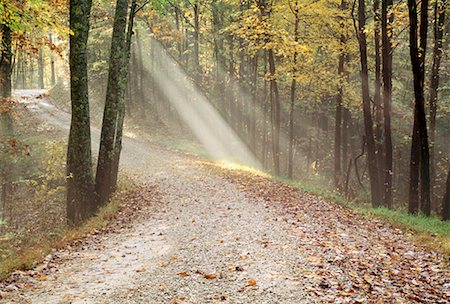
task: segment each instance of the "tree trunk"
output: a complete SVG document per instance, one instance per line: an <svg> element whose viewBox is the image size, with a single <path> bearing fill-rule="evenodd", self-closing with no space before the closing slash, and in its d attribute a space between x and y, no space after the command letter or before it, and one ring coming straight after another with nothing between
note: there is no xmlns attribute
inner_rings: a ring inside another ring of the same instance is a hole
<svg viewBox="0 0 450 304"><path fill-rule="evenodd" d="M146 114L146 106L147 106L144 87L145 87L144 80L144 64L143 59L142 44L140 35L138 29L135 30L136 36L136 40L138 55L138 61L137 65L138 65L137 71L136 71L139 77L139 88L137 92L134 93L136 93L138 97L138 101L136 102L140 103L142 109L141 113L141 117L142 119L146 119L147 115ZM154 117L157 117L158 122L159 120L159 115L156 113L154 113ZM152 74L152 80L154 76Z"/></svg>
<svg viewBox="0 0 450 304"><path fill-rule="evenodd" d="M72 111L71 126L69 136L67 159L67 205L67 217L70 225L76 225L80 223L93 211L94 188L91 153L91 144L89 111L88 88L87 61L87 45L89 30L89 17L91 9L92 0L70 0L70 27L74 34L70 36L70 55L69 53Z"/></svg>
<svg viewBox="0 0 450 304"><path fill-rule="evenodd" d="M415 173L418 169L414 167L419 165L420 189L420 209L422 213L428 216L431 212L430 197L429 154L428 137L427 133L425 107L424 106L424 92L425 60L426 44L428 21L428 0L422 0L421 4L420 21L420 48L418 44L418 30L417 5L416 0L408 0L410 31L410 54L413 73L415 102L414 112L413 141L411 148L411 173ZM410 200L417 196L414 192L418 187L415 179L410 180ZM413 161L413 159L417 158L415 150L419 150L419 162ZM414 201L410 201L410 205L413 205Z"/></svg>
<svg viewBox="0 0 450 304"><path fill-rule="evenodd" d="M382 122L381 87L382 87L381 80L381 55L380 32L380 0L374 0L374 27L375 69L375 82L374 95L375 117L375 131L374 133L376 145L376 149L377 163L380 170L380 183L381 183L384 170L382 166L384 165L383 158L383 141Z"/></svg>
<svg viewBox="0 0 450 304"><path fill-rule="evenodd" d="M126 32L128 4L128 0L117 0L116 5L111 47L109 66L109 73L105 104L102 127L96 178L96 191L99 197L98 204L100 206L106 204L115 188L113 167L116 160L117 139L117 129L120 118L121 105L124 101L125 89L126 89L127 71L125 68Z"/></svg>
<svg viewBox="0 0 450 304"><path fill-rule="evenodd" d="M0 70L0 85L1 83L0 97L7 98L11 97L12 86L11 82L12 66L12 36L11 29L6 25L0 23L0 28L2 36L1 37L1 43L2 49L1 47Z"/></svg>
<svg viewBox="0 0 450 304"><path fill-rule="evenodd" d="M450 165L447 173L446 188L444 196L442 201L443 211L443 212L442 216L443 220L450 220Z"/></svg>
<svg viewBox="0 0 450 304"><path fill-rule="evenodd" d="M290 100L289 123L289 137L288 160L288 178L292 179L293 175L293 171L294 163L293 165L294 143L294 111L295 107L296 87L296 74L297 56L297 52L294 52L293 59L293 78L291 84ZM298 31L299 21L299 13L298 4L295 0L295 7L293 12L295 17L294 26L294 41L297 42L299 37Z"/></svg>
<svg viewBox="0 0 450 304"><path fill-rule="evenodd" d="M228 99L228 122L233 126L235 126L235 102L234 91L235 73L234 68L235 70L234 63L235 65L234 58L234 41L232 36L229 36L229 85L228 92L229 90Z"/></svg>
<svg viewBox="0 0 450 304"><path fill-rule="evenodd" d="M14 136L13 123L13 119L10 108L11 104L10 101L12 90L11 75L12 77L12 37L11 29L6 25L0 24L1 35L0 46L1 44L0 71L0 140L6 140L9 138ZM2 182L1 183L1 199L4 212L6 207L9 206L9 199L11 191L11 174L14 169L14 163L12 162L5 164L4 159L0 159L0 165L2 168L0 169Z"/></svg>
<svg viewBox="0 0 450 304"><path fill-rule="evenodd" d="M44 68L43 53L42 46L39 50L38 59L38 71L39 83L39 87L40 89L44 89L45 88L44 81Z"/></svg>
<svg viewBox="0 0 450 304"><path fill-rule="evenodd" d="M267 92L268 82L265 77L264 79L263 94L263 112L262 133L262 142L261 157L264 170L265 169L267 169L266 157L267 155L267 146L268 146L267 142L268 132L267 123L269 119L268 118L268 103ZM264 51L264 75L268 74L267 73L267 64L268 66L267 57L267 51Z"/></svg>
<svg viewBox="0 0 450 304"><path fill-rule="evenodd" d="M388 18L388 10L391 10L392 6L392 0L382 0L382 52L383 68L382 72L383 80L383 104L384 126L384 204L387 208L392 208L392 187L393 165L393 151L391 129L391 114L392 92L392 25L394 16L392 10L390 13Z"/></svg>
<svg viewBox="0 0 450 304"><path fill-rule="evenodd" d="M19 78L21 77L21 73L22 59L22 51L19 46L17 52L16 50L17 54L16 56L17 58L15 66L14 78L13 83L13 87L14 89L18 89L19 87Z"/></svg>
<svg viewBox="0 0 450 304"><path fill-rule="evenodd" d="M270 82L272 94L271 95L272 104L271 102L273 123L272 130L272 140L273 154L274 170L274 174L278 176L280 173L280 153L279 149L280 137L281 118L280 111L280 101L277 81L275 76L276 72L275 62L274 58L273 49L269 49L268 52L269 70L271 79Z"/></svg>
<svg viewBox="0 0 450 304"><path fill-rule="evenodd" d="M199 15L199 9L198 0L195 0L194 5L193 3L194 15L194 33L193 37L194 39L193 43L194 47L193 54L194 73L196 81L199 83L199 82L201 78L201 70L199 56L199 38L200 34Z"/></svg>
<svg viewBox="0 0 450 304"><path fill-rule="evenodd" d="M433 59L432 68L430 76L429 95L430 119L429 133L430 143L430 184L431 190L433 193L435 174L435 143L436 116L437 108L438 92L440 73L440 66L443 53L442 47L445 19L446 0L436 0L435 4L434 15L435 22L434 25L434 38Z"/></svg>
<svg viewBox="0 0 450 304"><path fill-rule="evenodd" d="M342 119L342 113L343 91L343 86L344 85L340 84L338 89L338 93L336 97L335 116L334 156L334 178L335 186L338 190L341 186L341 182L342 178L341 171L341 151ZM344 54L339 54L338 73L339 77L343 77L344 71Z"/></svg>
<svg viewBox="0 0 450 304"><path fill-rule="evenodd" d="M56 82L55 65L54 57L52 53L50 56L51 62L51 85L54 86ZM52 45L53 43L53 39L51 33L49 36L49 41Z"/></svg>
<svg viewBox="0 0 450 304"><path fill-rule="evenodd" d="M351 122L351 114L349 110L347 108L343 107L343 114L342 133L341 137L342 141L342 145L341 143L342 149L342 178L344 178L343 173L344 173L344 169L348 168L348 161L349 159L348 152L350 129L349 129ZM343 180L341 183L342 188L342 184Z"/></svg>
<svg viewBox="0 0 450 304"><path fill-rule="evenodd" d="M381 202L379 176L378 165L377 167L376 150L373 128L373 123L370 104L367 56L367 46L365 30L365 22L366 18L365 13L365 0L358 0L358 37L360 50L361 72L361 84L362 92L363 110L364 122L367 145L368 155L369 173L371 189L371 199L373 207L379 207Z"/></svg>
<svg viewBox="0 0 450 304"><path fill-rule="evenodd" d="M420 142L417 123L417 118L414 112L414 118L412 139L410 157L410 162L409 193L408 212L411 214L418 214L420 204L419 199L419 176L420 154Z"/></svg>
<svg viewBox="0 0 450 304"><path fill-rule="evenodd" d="M257 79L258 73L258 52L253 59L253 63L252 68L253 71L251 87L252 92L252 107L251 128L251 144L252 150L255 154L257 149L256 144L257 140L256 135L257 112L258 104L257 83L258 77Z"/></svg>

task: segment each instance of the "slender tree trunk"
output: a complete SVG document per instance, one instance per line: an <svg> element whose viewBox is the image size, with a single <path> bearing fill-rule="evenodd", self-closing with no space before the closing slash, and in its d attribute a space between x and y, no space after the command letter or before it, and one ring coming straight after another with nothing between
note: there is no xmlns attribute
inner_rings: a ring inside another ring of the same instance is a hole
<svg viewBox="0 0 450 304"><path fill-rule="evenodd" d="M24 89L26 88L27 82L27 65L28 67L27 61L28 63L26 55L22 53L21 74L21 88Z"/></svg>
<svg viewBox="0 0 450 304"><path fill-rule="evenodd" d="M435 140L436 118L440 72L440 66L443 53L443 37L444 31L447 0L436 0L434 11L434 36L433 59L432 68L430 76L429 95L430 121L429 131L430 145L430 184L431 190L433 193L435 178Z"/></svg>
<svg viewBox="0 0 450 304"><path fill-rule="evenodd" d="M232 36L230 36L229 39L229 87L228 92L229 90L228 99L228 116L229 120L228 120L231 125L235 126L235 118L236 120L234 108L235 110L235 107L234 86L235 78L235 73L234 68L235 70L234 63L235 65L234 58L234 41Z"/></svg>
<svg viewBox="0 0 450 304"><path fill-rule="evenodd" d="M410 214L414 214L418 213L420 205L419 198L419 176L420 154L420 140L419 136L417 118L414 112L414 118L412 140L411 144L410 161L410 166L409 189L409 196L408 211Z"/></svg>
<svg viewBox="0 0 450 304"><path fill-rule="evenodd" d="M87 58L87 45L89 30L89 17L91 9L92 0L70 0L70 27L74 34L70 36L70 51L69 58L71 77L71 90L72 112L71 124L69 136L67 159L67 216L69 224L76 225L86 218L93 210L92 208L94 199L94 188L91 153L91 144L88 91Z"/></svg>
<svg viewBox="0 0 450 304"><path fill-rule="evenodd" d="M51 63L51 85L54 86L56 82L55 66L55 62L53 54L51 53L50 57ZM53 44L53 39L51 33L49 36L49 40L50 44Z"/></svg>
<svg viewBox="0 0 450 304"><path fill-rule="evenodd" d="M443 212L442 216L443 220L450 220L450 165L447 174L446 187L444 196L442 202Z"/></svg>
<svg viewBox="0 0 450 304"><path fill-rule="evenodd" d="M11 81L12 69L12 59L13 55L12 50L12 36L11 29L6 25L0 23L0 28L2 36L0 42L1 42L0 73L0 85L1 83L0 97L7 98L11 97L12 85ZM4 102L4 100L1 101Z"/></svg>
<svg viewBox="0 0 450 304"><path fill-rule="evenodd" d="M344 178L344 169L348 169L348 161L349 157L348 156L349 134L349 126L351 122L351 116L350 112L347 108L343 107L343 112L342 133L341 137L342 141L342 172L342 179ZM343 179L341 185L342 188L343 181Z"/></svg>
<svg viewBox="0 0 450 304"><path fill-rule="evenodd" d="M221 21L218 10L217 0L213 0L211 3L212 15L212 19L214 34L213 38L214 40L214 50L216 77L215 94L218 99L221 106L221 111L223 115L226 115L226 104L224 99L225 85L225 74L222 69L224 68L225 64L225 59L223 55L224 48L223 37L220 32L221 28Z"/></svg>
<svg viewBox="0 0 450 304"><path fill-rule="evenodd" d="M114 22L109 65L109 73L102 127L99 153L96 177L96 191L99 197L98 204L100 206L106 204L115 188L113 167L116 160L117 138L117 130L121 115L120 113L125 93L127 69L125 69L126 31L128 4L128 0L117 0Z"/></svg>
<svg viewBox="0 0 450 304"><path fill-rule="evenodd" d="M393 159L393 152L391 124L392 83L392 25L394 16L392 10L388 15L388 10L391 10L393 4L392 0L382 0L382 51L383 69L382 73L383 79L383 103L384 125L384 201L384 205L390 209L392 206L392 193Z"/></svg>
<svg viewBox="0 0 450 304"><path fill-rule="evenodd" d="M341 185L342 176L341 173L341 146L342 124L342 112L343 90L343 86L339 84L338 93L336 97L335 118L334 155L334 177L335 187L339 189ZM344 71L344 54L339 54L338 76L343 77Z"/></svg>
<svg viewBox="0 0 450 304"><path fill-rule="evenodd" d="M17 60L15 66L15 71L14 76L13 87L14 89L18 89L19 87L19 78L21 77L21 73L20 73L22 65L22 51L19 46L17 52L17 56L16 54Z"/></svg>
<svg viewBox="0 0 450 304"><path fill-rule="evenodd" d="M178 6L176 6L174 7L175 13L175 17L176 27L177 31L181 34L180 21L180 10ZM178 55L178 59L181 63L182 59L182 52L183 54L182 41L178 39L177 44Z"/></svg>
<svg viewBox="0 0 450 304"><path fill-rule="evenodd" d="M421 4L420 21L420 47L418 44L418 29L417 4L416 0L408 0L410 31L410 52L413 74L415 102L414 111L413 142L411 146L411 173L415 173L419 170L420 183L420 209L423 214L430 215L431 210L430 197L429 153L428 138L426 123L426 117L424 103L425 54L426 50L426 43L428 23L428 0L422 0ZM414 177L410 182L410 205L414 205L413 198L419 195L414 193L415 189L419 188ZM413 161L416 157L416 150L419 150L419 162ZM414 166L419 166L418 170Z"/></svg>
<svg viewBox="0 0 450 304"><path fill-rule="evenodd" d="M280 100L277 81L276 78L276 70L274 57L273 50L269 48L268 52L269 70L271 77L270 83L273 95L271 104L272 108L273 125L272 132L273 159L274 165L274 174L279 176L280 172L280 150L279 152L280 144L280 133L281 121L280 104Z"/></svg>
<svg viewBox="0 0 450 304"><path fill-rule="evenodd" d="M358 34L360 51L361 71L361 79L364 123L368 152L369 176L370 178L372 206L376 207L380 206L381 201L379 177L378 166L377 168L376 149L373 128L373 123L370 104L367 57L367 46L365 30L365 23L366 19L365 12L365 0L358 0Z"/></svg>
<svg viewBox="0 0 450 304"><path fill-rule="evenodd" d="M251 129L251 146L254 153L255 153L257 149L256 146L257 138L256 140L257 132L256 128L257 120L258 97L257 89L258 63L258 52L253 59L253 63L252 68L253 71L251 87L252 93L252 106Z"/></svg>
<svg viewBox="0 0 450 304"><path fill-rule="evenodd" d="M44 68L43 53L42 46L39 50L38 57L38 71L39 83L39 87L40 89L44 89L45 88L44 81Z"/></svg>
<svg viewBox="0 0 450 304"><path fill-rule="evenodd" d="M193 60L194 68L194 74L197 82L199 83L199 82L201 78L201 70L199 56L200 56L199 47L200 26L199 23L199 9L198 0L195 0L194 5L193 3L194 15L194 36L193 34L194 42L193 40L194 47L193 56L194 56Z"/></svg>
<svg viewBox="0 0 450 304"><path fill-rule="evenodd" d="M137 91L134 93L138 95L137 101L140 105L141 111L140 109L140 114L142 119L146 119L147 115L146 112L146 106L147 106L145 93L144 72L144 64L143 59L142 44L140 34L138 29L136 27L135 31L136 35L137 57L137 68L135 72L137 75L139 83ZM154 116L159 118L156 112Z"/></svg>
<svg viewBox="0 0 450 304"><path fill-rule="evenodd" d="M268 118L268 105L267 107L268 102L267 93L268 82L265 77L264 79L263 94L263 116L262 135L263 139L262 140L262 147L261 154L262 158L263 168L267 169L266 159L267 153L267 149L268 143L267 145L268 130L267 126ZM267 57L267 51L264 51L264 75L268 74L267 73L267 64L268 66Z"/></svg>
<svg viewBox="0 0 450 304"><path fill-rule="evenodd" d="M345 70L344 66L347 59L347 55L345 49L345 45L347 41L347 37L345 33L342 33L340 37L340 52L338 60L338 75L341 80L338 89L338 93L336 97L335 114L334 153L334 180L336 189L341 189L343 180L343 171L345 171L345 163L341 164L341 159L342 137L345 132L342 127L342 117L344 109L342 103L343 105L344 89L344 75ZM339 23L342 31L344 31L346 26L344 22L343 18L339 18ZM345 0L342 0L339 8L343 11L345 11L347 7Z"/></svg>
<svg viewBox="0 0 450 304"><path fill-rule="evenodd" d="M11 29L6 25L0 24L1 37L0 44L1 55L0 58L0 140L6 140L14 136L12 111L10 101L12 90L11 75L12 77L12 59L13 55L12 50L12 36ZM1 170L0 168L2 182L1 183L1 200L4 211L7 206L9 206L9 199L11 191L11 173L14 169L14 163L12 162L5 163L4 159L0 158L0 162Z"/></svg>
<svg viewBox="0 0 450 304"><path fill-rule="evenodd" d="M293 59L293 78L291 84L290 100L289 121L289 137L288 160L288 178L293 178L293 171L294 163L293 165L294 143L294 115L296 92L296 78L297 52L294 52ZM293 12L295 17L294 26L294 41L298 43L299 33L298 35L299 17L299 13L298 4L295 0L295 7Z"/></svg>
<svg viewBox="0 0 450 304"><path fill-rule="evenodd" d="M123 127L124 123L125 113L125 108L126 106L123 98L119 99L118 110L118 117L116 133L116 143L114 153L114 158L112 166L112 190L115 191L117 186L120 156L122 148ZM137 5L137 0L131 0L131 6L128 18L128 22L126 34L123 64L123 76L125 83L125 87L128 80L126 76L129 69L129 65L131 52L131 42L133 33L134 23L134 19L136 11ZM123 91L121 94L123 95Z"/></svg>
<svg viewBox="0 0 450 304"><path fill-rule="evenodd" d="M380 184L383 179L383 164L384 166L383 157L383 149L382 114L381 87L382 89L381 80L381 54L380 31L380 0L375 0L373 5L374 7L374 27L375 69L375 82L374 95L375 117L375 131L374 133L376 145L376 149L377 163L379 168L380 176Z"/></svg>

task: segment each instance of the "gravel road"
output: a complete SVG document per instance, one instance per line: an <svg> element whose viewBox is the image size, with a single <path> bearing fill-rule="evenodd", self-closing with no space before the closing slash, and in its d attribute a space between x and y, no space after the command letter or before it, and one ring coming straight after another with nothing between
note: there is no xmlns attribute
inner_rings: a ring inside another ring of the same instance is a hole
<svg viewBox="0 0 450 304"><path fill-rule="evenodd" d="M1 303L226 303L324 303L323 293L313 291L334 288L331 283L318 283L316 276L324 267L318 261L321 252L333 252L323 246L317 249L311 247L316 240L313 232L302 238L299 229L319 231L317 224L311 223L315 219L305 210L296 210L295 223L283 217L283 206L260 195L248 195L243 187L206 166L201 160L149 143L125 137L120 169L134 175L150 185L158 185L159 200L148 208L140 221L119 233L98 235L95 242L90 242L80 247L58 251L52 254L58 258L53 268L43 277L38 276L30 277L28 287L2 293ZM16 93L22 96L31 96L27 100L30 108L55 127L68 131L69 115L56 109L45 98L35 99L41 91L23 91ZM347 237L357 230L351 242L366 242L363 222L360 226L340 225L340 235ZM335 303L373 303L368 297L362 297L356 286L351 288L347 296L328 301ZM401 286L397 286L399 297L392 293L378 303L414 303L414 299L402 297ZM449 274L440 257L432 254L434 266L438 267L438 273L444 277ZM440 294L450 294L450 285L436 280ZM386 248L382 240L375 240L367 247ZM98 144L99 130L93 130L93 142ZM366 291L376 298L376 289L371 288ZM360 251L359 259L369 259ZM412 245L405 245L423 253ZM34 271L41 271L41 265ZM99 148L94 144L94 151Z"/></svg>

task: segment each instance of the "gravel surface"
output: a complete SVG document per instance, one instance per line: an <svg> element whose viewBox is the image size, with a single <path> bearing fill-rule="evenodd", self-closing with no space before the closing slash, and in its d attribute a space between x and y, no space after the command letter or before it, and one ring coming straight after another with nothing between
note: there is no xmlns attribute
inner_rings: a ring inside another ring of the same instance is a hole
<svg viewBox="0 0 450 304"><path fill-rule="evenodd" d="M307 267L306 259L296 251L301 241L294 233L290 225L278 219L275 211L263 201L249 201L237 187L206 168L194 158L154 145L144 143L127 137L124 141L121 163L123 170L141 177L146 183L157 184L162 197L157 207L149 209L146 219L119 234L105 235L95 242L76 249L63 250L54 254L58 260L55 267L44 277L34 275L28 279L27 287L4 293L2 303L225 303L314 303L313 299L305 291L309 281L302 276L302 269ZM68 114L57 110L44 98L34 99L41 91L20 91L21 96L28 95L29 108L36 112L57 128L67 130ZM94 129L92 133L94 143L98 141L99 131Z"/></svg>
<svg viewBox="0 0 450 304"><path fill-rule="evenodd" d="M0 295L0 303L227 303L430 303L450 303L450 272L445 257L413 245L407 234L380 221L368 219L341 206L252 174L231 172L190 156L139 140L130 135L125 138L120 169L134 175L151 187L157 187L158 197L142 194L142 201L148 202L139 220L115 233L101 233L77 246L54 252L45 262L32 271L15 274L24 278L23 283L6 285ZM32 109L56 128L67 130L69 115L53 107L46 99L33 99L40 91L25 91L18 94L31 96L27 101ZM93 129L93 142L98 143L99 131Z"/></svg>

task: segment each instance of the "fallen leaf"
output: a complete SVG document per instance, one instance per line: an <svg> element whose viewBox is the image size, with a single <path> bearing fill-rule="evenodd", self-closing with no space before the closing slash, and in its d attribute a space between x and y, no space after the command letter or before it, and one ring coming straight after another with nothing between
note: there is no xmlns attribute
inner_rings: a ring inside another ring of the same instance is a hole
<svg viewBox="0 0 450 304"><path fill-rule="evenodd" d="M206 274L205 273L204 278L209 279L213 279L217 278L217 275L215 274Z"/></svg>
<svg viewBox="0 0 450 304"><path fill-rule="evenodd" d="M247 286L254 286L258 283L254 280L250 280L247 282Z"/></svg>
<svg viewBox="0 0 450 304"><path fill-rule="evenodd" d="M187 272L180 272L176 274L180 276L183 277L189 276L189 273Z"/></svg>

